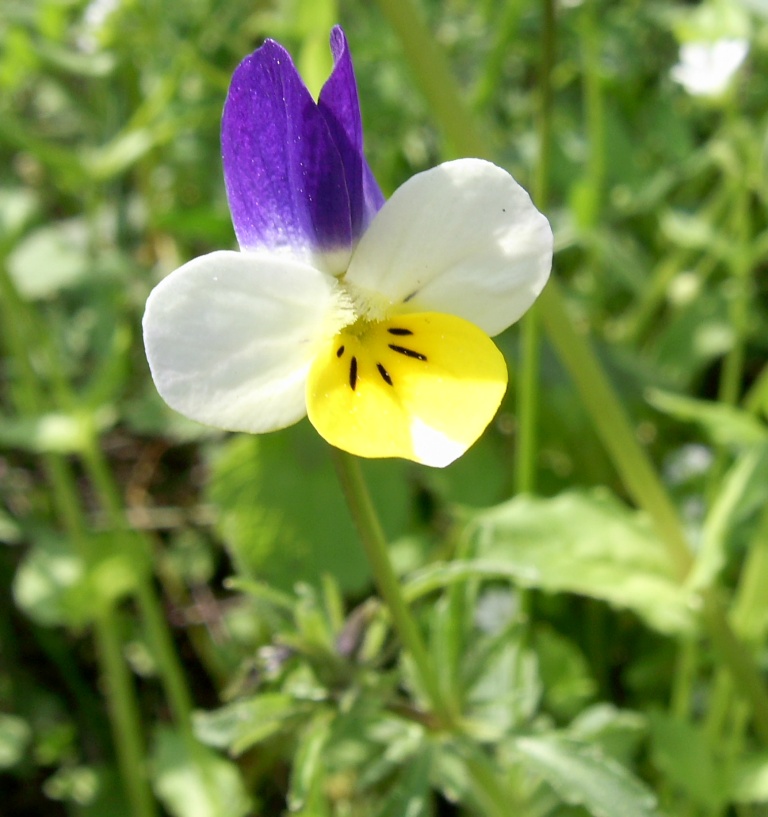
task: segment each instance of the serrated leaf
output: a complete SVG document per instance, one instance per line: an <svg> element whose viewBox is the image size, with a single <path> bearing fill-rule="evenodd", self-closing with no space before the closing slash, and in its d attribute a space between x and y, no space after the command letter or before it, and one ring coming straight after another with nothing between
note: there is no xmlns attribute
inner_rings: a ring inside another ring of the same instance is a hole
<svg viewBox="0 0 768 817"><path fill-rule="evenodd" d="M151 760L152 781L154 789L168 812L176 817L244 817L251 812L251 802L246 792L237 767L233 762L214 753L199 744L194 748L178 733L162 726L157 732L155 744Z"/></svg>
<svg viewBox="0 0 768 817"><path fill-rule="evenodd" d="M644 516L627 508L603 489L591 492L570 492L551 499L522 496L476 515L472 523L477 537L477 561L481 566L488 562L503 567L507 576L515 576L519 583L550 592L573 592L603 600L616 607L634 611L650 626L664 633L690 632L695 628L695 619L686 594L677 582L674 569L665 550Z"/></svg>
<svg viewBox="0 0 768 817"><path fill-rule="evenodd" d="M522 737L514 740L514 749L527 769L545 780L567 804L584 806L594 817L658 817L656 799L652 792L625 768L615 761L601 755L595 748L555 734L533 737Z"/></svg>

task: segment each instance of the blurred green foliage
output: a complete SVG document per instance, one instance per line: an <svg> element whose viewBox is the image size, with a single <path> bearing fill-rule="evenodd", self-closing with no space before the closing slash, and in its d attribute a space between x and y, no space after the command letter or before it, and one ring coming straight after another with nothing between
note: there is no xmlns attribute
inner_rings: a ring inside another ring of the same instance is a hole
<svg viewBox="0 0 768 817"><path fill-rule="evenodd" d="M380 3L321 0L186 0L4 0L0 12L0 774L4 813L19 815L230 817L251 814L426 816L519 814L540 817L763 814L768 802L768 752L753 699L728 673L703 624L702 597L715 593L765 687L768 613L768 340L766 128L768 121L768 5L762 0L686 2L571 0L557 4L548 213L557 235L556 269L575 326L591 333L598 354L684 523L695 568L683 582L645 515L635 508L556 353L543 344L535 496L514 496L518 329L498 339L511 369L511 389L492 429L462 460L441 472L392 461L364 463L404 591L418 613L445 694L461 714L461 730L436 729L413 669L399 651L388 614L372 594L369 573L324 446L306 422L265 438L231 436L195 425L165 408L150 380L139 333L144 300L156 281L190 257L235 245L220 170L218 127L231 71L268 35L287 45L315 93L329 70L328 30L343 23L355 58L371 164L385 192L454 152ZM420 8L498 162L530 188L538 164L544 2L424 0ZM682 43L746 37L749 53L721 94L694 96L670 76Z"/></svg>

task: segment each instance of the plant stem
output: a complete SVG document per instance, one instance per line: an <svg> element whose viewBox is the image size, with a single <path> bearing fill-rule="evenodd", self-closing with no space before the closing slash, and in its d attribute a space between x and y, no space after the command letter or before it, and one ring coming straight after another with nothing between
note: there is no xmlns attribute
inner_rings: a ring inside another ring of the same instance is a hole
<svg viewBox="0 0 768 817"><path fill-rule="evenodd" d="M653 468L648 457L637 441L630 422L586 338L577 332L566 310L562 295L556 281L550 281L540 297L541 311L549 337L574 382L583 404L592 418L595 428L630 494L637 504L647 512L681 581L685 578L693 562L676 510Z"/></svg>
<svg viewBox="0 0 768 817"><path fill-rule="evenodd" d="M445 152L450 156L488 156L487 144L461 95L444 53L432 34L413 0L379 0L379 6L398 37L414 76L443 130L449 149Z"/></svg>
<svg viewBox="0 0 768 817"><path fill-rule="evenodd" d="M729 624L720 599L711 591L704 595L704 616L708 631L714 645L727 665L739 690L749 702L752 709L755 730L763 743L768 745L768 694L763 678L746 646L734 633Z"/></svg>
<svg viewBox="0 0 768 817"><path fill-rule="evenodd" d="M446 702L440 685L418 627L404 599L400 580L395 572L390 559L385 536L363 477L358 460L345 452L332 447L333 461L354 522L360 536L379 593L386 604L394 626L403 646L413 661L420 682L442 726L447 727L455 721L457 715Z"/></svg>
<svg viewBox="0 0 768 817"><path fill-rule="evenodd" d="M157 813L156 803L148 783L145 752L142 742L141 718L130 674L126 670L121 641L117 635L117 622L114 609L108 605L96 615L94 624L95 636L107 690L107 703L115 735L115 750L133 812L138 817L154 817Z"/></svg>
<svg viewBox="0 0 768 817"><path fill-rule="evenodd" d="M589 148L587 165L584 178L585 192L579 214L580 226L586 231L593 231L599 221L603 195L605 172L605 142L604 111L600 59L600 26L596 16L598 12L596 0L588 0L582 6L579 19L579 38L583 69L583 89L587 136ZM592 240L590 253L594 267L593 272L599 273L599 255Z"/></svg>
<svg viewBox="0 0 768 817"><path fill-rule="evenodd" d="M533 492L535 488L539 403L540 324L537 307L533 306L521 322L521 357L520 361L517 409L518 420L517 453L515 465L515 485L517 493ZM533 200L540 209L546 209L548 200L552 133L552 70L554 62L555 38L555 17L554 0L542 0L542 52L539 75L538 155L534 176Z"/></svg>
<svg viewBox="0 0 768 817"><path fill-rule="evenodd" d="M174 717L183 730L191 730L192 700L157 598L150 584L149 570L141 570L141 576L137 582L135 593L150 644L156 659ZM129 531L124 516L122 502L107 464L95 438L91 438L83 455L83 462L86 472L96 491L100 501L106 512L111 527L122 539L124 549L133 551L143 562L149 558L148 544L141 535Z"/></svg>

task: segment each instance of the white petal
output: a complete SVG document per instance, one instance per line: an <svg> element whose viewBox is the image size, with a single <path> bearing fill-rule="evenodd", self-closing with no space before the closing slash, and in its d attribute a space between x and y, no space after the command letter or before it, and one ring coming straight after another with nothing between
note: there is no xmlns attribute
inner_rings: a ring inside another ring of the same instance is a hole
<svg viewBox="0 0 768 817"><path fill-rule="evenodd" d="M376 216L352 256L345 282L374 304L378 294L400 309L449 313L467 319L494 336L515 321L529 308L544 286L550 272L553 238L547 219L533 207L529 196L504 169L479 159L461 159L418 174L401 186Z"/></svg>
<svg viewBox="0 0 768 817"><path fill-rule="evenodd" d="M215 252L187 263L163 280L149 296L143 321L145 345L151 371L159 393L172 408L195 420L216 427L258 433L288 426L306 415L305 381L319 341L337 329L337 285L334 279L309 266L286 258L239 252Z"/></svg>
<svg viewBox="0 0 768 817"><path fill-rule="evenodd" d="M691 95L714 96L724 93L733 75L744 60L749 50L749 43L744 39L722 39L712 42L687 42L680 47L680 62L670 70L672 78L683 86Z"/></svg>
<svg viewBox="0 0 768 817"><path fill-rule="evenodd" d="M434 467L445 467L464 454L468 446L451 439L439 431L430 427L416 417L411 425L411 435L416 461Z"/></svg>

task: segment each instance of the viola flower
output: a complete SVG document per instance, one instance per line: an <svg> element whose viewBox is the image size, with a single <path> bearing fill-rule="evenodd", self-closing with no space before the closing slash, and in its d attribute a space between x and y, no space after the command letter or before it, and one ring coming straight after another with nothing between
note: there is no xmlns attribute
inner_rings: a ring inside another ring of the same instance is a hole
<svg viewBox="0 0 768 817"><path fill-rule="evenodd" d="M335 67L315 103L285 49L271 39L238 65L222 113L222 152L226 190L240 251L219 251L194 259L169 275L150 293L144 318L145 345L152 375L162 397L177 411L200 422L228 430L261 433L286 427L306 416L330 444L362 457L401 457L434 466L449 465L477 439L494 416L507 386L505 360L490 338L512 324L529 308L547 281L551 265L552 236L549 224L510 175L491 163L471 158L449 162L412 177L386 202L365 159L359 103L350 52L343 31L337 26L330 35Z"/></svg>

